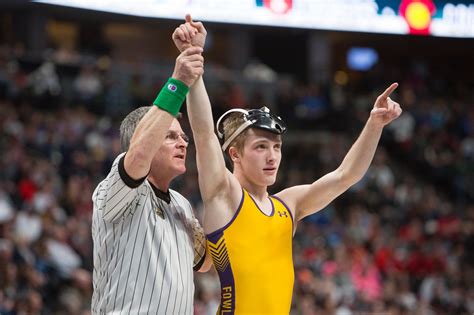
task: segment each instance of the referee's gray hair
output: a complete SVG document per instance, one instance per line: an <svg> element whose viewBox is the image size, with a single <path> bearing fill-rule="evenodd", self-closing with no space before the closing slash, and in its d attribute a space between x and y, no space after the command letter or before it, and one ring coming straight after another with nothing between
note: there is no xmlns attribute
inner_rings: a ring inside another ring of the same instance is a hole
<svg viewBox="0 0 474 315"><path fill-rule="evenodd" d="M130 144L131 139L136 128L138 124L143 117L149 110L152 106L143 106L134 110L127 115L122 122L120 126L120 135L121 147L123 152L128 151Z"/></svg>
<svg viewBox="0 0 474 315"><path fill-rule="evenodd" d="M120 126L120 135L121 147L123 152L128 151L130 144L131 139L133 135L138 124L145 114L149 111L152 106L143 106L134 110L127 115L122 122ZM181 113L178 112L177 119L181 118Z"/></svg>

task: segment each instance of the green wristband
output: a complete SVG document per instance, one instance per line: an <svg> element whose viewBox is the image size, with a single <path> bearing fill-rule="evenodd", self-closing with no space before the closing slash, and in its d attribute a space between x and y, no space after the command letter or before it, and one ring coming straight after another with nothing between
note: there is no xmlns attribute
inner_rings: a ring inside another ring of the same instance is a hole
<svg viewBox="0 0 474 315"><path fill-rule="evenodd" d="M189 90L189 88L182 82L178 80L173 78L169 78L167 82L161 90L157 97L153 103L155 105L161 109L166 111L176 117L177 116Z"/></svg>

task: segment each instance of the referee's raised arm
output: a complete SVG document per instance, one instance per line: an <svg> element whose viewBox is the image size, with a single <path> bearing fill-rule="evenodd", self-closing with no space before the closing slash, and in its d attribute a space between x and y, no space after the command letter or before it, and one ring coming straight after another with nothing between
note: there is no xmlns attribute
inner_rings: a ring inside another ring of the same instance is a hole
<svg viewBox="0 0 474 315"><path fill-rule="evenodd" d="M190 47L181 53L176 60L174 72L171 78L160 93L154 103L154 104L141 120L131 138L129 148L125 157L124 163L125 169L132 179L138 179L145 176L149 173L152 160L165 138L169 128L179 110L189 88L203 72L202 55L201 57L202 48L198 47Z"/></svg>

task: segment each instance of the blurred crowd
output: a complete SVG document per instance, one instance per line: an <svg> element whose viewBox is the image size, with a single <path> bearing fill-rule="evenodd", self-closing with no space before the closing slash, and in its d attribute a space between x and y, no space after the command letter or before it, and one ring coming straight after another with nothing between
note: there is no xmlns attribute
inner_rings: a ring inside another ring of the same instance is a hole
<svg viewBox="0 0 474 315"><path fill-rule="evenodd" d="M360 314L461 314L474 314L474 118L474 99L472 82L451 81L421 63L400 69L381 66L366 74L361 81L344 80L344 73L335 74L337 80L323 84L303 84L276 78L274 98L235 82L209 83L215 116L232 106L257 107L265 104L278 112L289 124L290 130L284 139L283 159L277 183L270 190L276 192L284 187L311 182L338 166L363 126L376 96L394 80L401 84L394 98L402 104L404 114L386 130L372 165L362 180L325 209L298 223L294 244L295 284L292 314L310 315L315 314L355 315ZM89 61L66 67L53 59L32 62L21 54L9 52L0 55L0 314L55 314L84 315L90 313L92 258L91 230L92 193L97 183L103 179L120 150L118 124L127 110L151 101L162 81L131 75L126 84L121 80L109 81L111 69ZM216 273L196 274L195 315L215 314L220 292ZM192 144L189 149L187 174L176 181L173 186L191 201L199 217L202 213ZM116 94L120 89L128 92L126 102ZM185 117L181 123L190 131Z"/></svg>

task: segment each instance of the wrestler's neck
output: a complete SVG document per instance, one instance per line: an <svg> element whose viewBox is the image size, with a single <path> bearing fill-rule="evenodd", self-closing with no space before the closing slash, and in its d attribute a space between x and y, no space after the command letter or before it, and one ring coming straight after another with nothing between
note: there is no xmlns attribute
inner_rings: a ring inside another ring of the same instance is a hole
<svg viewBox="0 0 474 315"><path fill-rule="evenodd" d="M257 183L247 176L241 172L235 171L234 170L234 174L238 180L243 189L245 189L253 198L258 200L261 201L265 200L268 196L267 185L259 183Z"/></svg>

